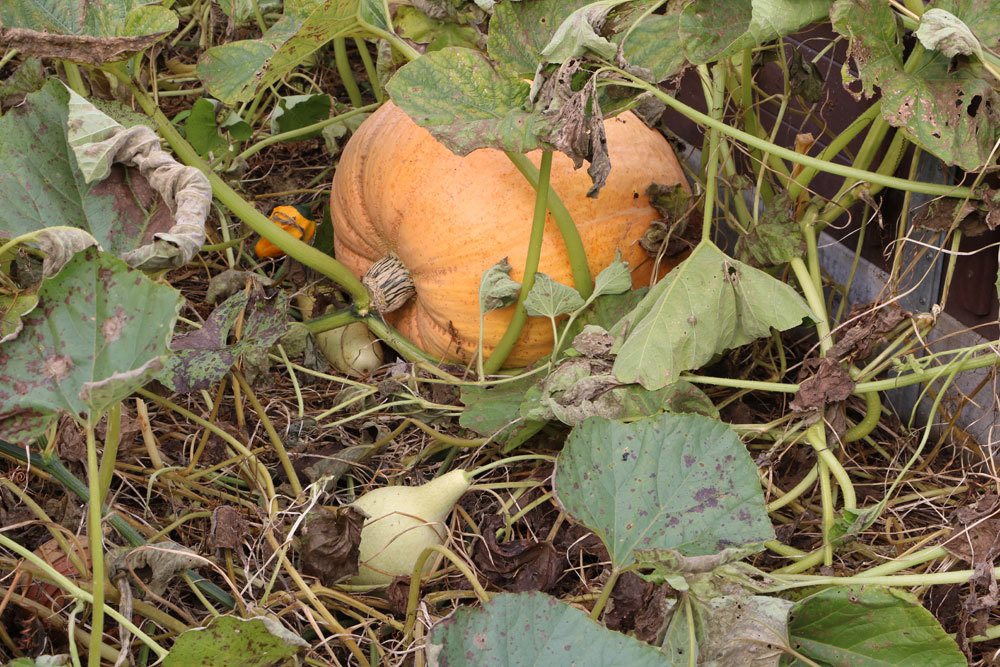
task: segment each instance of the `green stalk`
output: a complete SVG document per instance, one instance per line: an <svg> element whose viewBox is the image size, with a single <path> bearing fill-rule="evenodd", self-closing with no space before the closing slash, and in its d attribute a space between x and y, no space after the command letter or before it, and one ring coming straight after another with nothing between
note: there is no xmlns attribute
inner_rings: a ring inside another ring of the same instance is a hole
<svg viewBox="0 0 1000 667"><path fill-rule="evenodd" d="M320 333L345 326L352 323L362 320L351 309L347 308L330 313L305 321L304 324L309 331L314 334Z"/></svg>
<svg viewBox="0 0 1000 667"><path fill-rule="evenodd" d="M484 365L484 373L491 374L497 372L503 365L518 339L527 320L527 312L524 306L524 301L534 285L535 277L540 259L548 197L552 160L552 151L543 151L541 160L538 185L536 193L535 208L521 288L510 324Z"/></svg>
<svg viewBox="0 0 1000 667"><path fill-rule="evenodd" d="M99 477L101 490L100 499L101 504L106 503L114 473L120 441L121 407L121 402L116 402L109 409L107 415L107 424L105 442L101 461Z"/></svg>
<svg viewBox="0 0 1000 667"><path fill-rule="evenodd" d="M343 37L338 37L333 40L334 46L334 54L336 67L342 83L347 91L350 101L354 107L360 107L364 105L364 101L350 65L346 48L346 39Z"/></svg>
<svg viewBox="0 0 1000 667"><path fill-rule="evenodd" d="M385 92L378 75L376 66L372 59L365 41L359 37L355 37L354 42L362 61L366 74L373 89L377 102L381 104L386 100Z"/></svg>
<svg viewBox="0 0 1000 667"><path fill-rule="evenodd" d="M62 62L68 85L72 90L82 97L86 97L88 93L80 72L79 67L76 63L66 60Z"/></svg>
<svg viewBox="0 0 1000 667"><path fill-rule="evenodd" d="M843 151L858 134L872 123L874 119L880 116L881 110L881 102L876 102L855 119L851 124L831 140L830 144L816 157L821 160L830 161ZM820 171L816 168L810 167L802 170L787 189L791 201L797 200L800 194L808 187L812 180Z"/></svg>
<svg viewBox="0 0 1000 667"><path fill-rule="evenodd" d="M705 173L706 184L704 212L702 230L702 242L711 242L711 233L714 216L714 207L717 191L717 185L720 144L720 132L718 128L710 128L708 140L708 160ZM711 112L713 120L721 120L724 109L726 70L723 65L713 67Z"/></svg>
<svg viewBox="0 0 1000 667"><path fill-rule="evenodd" d="M101 654L100 650L103 631L105 610L104 605L104 584L105 578L102 525L102 511L100 473L95 435L95 418L91 415L85 424L86 436L88 491L89 491L87 531L90 553L93 585L92 600L91 636L88 654L88 667L101 667Z"/></svg>
<svg viewBox="0 0 1000 667"><path fill-rule="evenodd" d="M931 183L913 182L906 179L888 176L815 158L761 139L713 118L683 103L654 86L635 76L617 68L606 68L617 73L624 79L616 84L630 87L648 92L668 106L692 121L708 127L717 129L724 134L754 148L770 152L780 158L828 173L878 184L885 187L937 196L944 196L975 199L979 198L970 187L944 185Z"/></svg>
<svg viewBox="0 0 1000 667"><path fill-rule="evenodd" d="M790 265L794 272L809 306L817 318L816 327L819 338L820 353L823 357L833 344L824 300L821 295L816 289L813 279L803 260L798 256L791 260Z"/></svg>
<svg viewBox="0 0 1000 667"><path fill-rule="evenodd" d="M160 133L184 164L197 168L205 174L211 185L215 197L254 231L271 242L288 256L313 269L339 285L351 296L355 310L360 316L368 313L370 297L366 288L343 264L326 254L284 232L234 190L209 167L170 122L151 99L129 78L119 72L114 73L129 87L138 104L155 123Z"/></svg>
<svg viewBox="0 0 1000 667"><path fill-rule="evenodd" d="M571 267L575 288L585 300L593 293L593 285L584 245L570 213L556 191L550 185L548 193L548 208L564 240ZM508 158L537 192L539 180L539 172L525 155L507 151Z"/></svg>
<svg viewBox="0 0 1000 667"><path fill-rule="evenodd" d="M328 126L377 109L380 104L365 105L303 127L266 137L248 148L239 154L233 161L245 160L271 145L278 143L295 139L323 129Z"/></svg>

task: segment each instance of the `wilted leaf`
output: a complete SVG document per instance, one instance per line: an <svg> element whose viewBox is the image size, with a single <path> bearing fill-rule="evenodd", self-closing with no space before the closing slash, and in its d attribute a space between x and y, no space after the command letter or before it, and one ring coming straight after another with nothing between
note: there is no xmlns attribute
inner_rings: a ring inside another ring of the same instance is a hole
<svg viewBox="0 0 1000 667"><path fill-rule="evenodd" d="M541 118L525 109L530 85L508 71L498 68L483 54L476 50L453 47L426 54L402 67L386 86L395 103L415 121L456 154L465 155L478 148L489 147L523 153L539 147L539 136L544 129Z"/></svg>
<svg viewBox="0 0 1000 667"><path fill-rule="evenodd" d="M361 531L366 518L365 514L352 506L330 507L321 506L313 509L306 522L302 540L301 555L304 573L317 577L322 585L331 586L358 573L361 535Z"/></svg>
<svg viewBox="0 0 1000 667"><path fill-rule="evenodd" d="M180 308L180 295L174 288L153 282L142 273L128 268L121 260L91 248L75 256L55 277L44 281L38 291L38 306L22 319L24 327L17 337L0 344L0 415L0 437L19 443L30 441L63 412L77 419L99 414L151 379L163 366L169 339Z"/></svg>
<svg viewBox="0 0 1000 667"><path fill-rule="evenodd" d="M512 539L502 543L497 540L497 531L503 527L503 519L498 516L487 516L481 525L482 540L476 540L472 553L472 558L478 569L493 585L510 592L545 591L552 587L562 575L564 570L563 560L550 542L533 539Z"/></svg>
<svg viewBox="0 0 1000 667"><path fill-rule="evenodd" d="M766 541L774 535L765 507L756 468L739 438L723 423L697 415L663 414L627 424L593 417L573 429L558 459L554 485L560 502L569 514L593 530L605 542L615 567L622 568L634 562L637 549L674 549L685 555L715 554L726 547Z"/></svg>
<svg viewBox="0 0 1000 667"><path fill-rule="evenodd" d="M16 337L22 327L22 316L30 312L38 303L38 295L31 293L13 295L0 294L0 343L4 342L9 338Z"/></svg>
<svg viewBox="0 0 1000 667"><path fill-rule="evenodd" d="M452 46L475 48L479 47L484 38L474 26L461 24L443 17L441 19L429 16L415 7L401 6L396 10L394 20L396 31L399 35L415 43L427 45L427 51L433 51Z"/></svg>
<svg viewBox="0 0 1000 667"><path fill-rule="evenodd" d="M646 192L651 204L662 217L652 221L649 228L640 240L640 245L652 256L662 255L667 258L676 257L696 247L701 238L700 220L696 222L696 209L692 204L692 196L679 184L665 186L654 182L647 187Z"/></svg>
<svg viewBox="0 0 1000 667"><path fill-rule="evenodd" d="M530 316L543 316L553 318L572 313L584 306L584 300L575 289L558 282L543 273L536 273L535 282L523 305Z"/></svg>
<svg viewBox="0 0 1000 667"><path fill-rule="evenodd" d="M803 257L805 250L805 241L800 227L794 217L794 207L783 192L769 203L757 222L746 234L742 235L737 243L736 252L737 257L755 267L766 267L782 265L797 257Z"/></svg>
<svg viewBox="0 0 1000 667"><path fill-rule="evenodd" d="M188 630L179 635L162 664L166 667L190 667L194 665L239 665L243 667L270 667L274 665L284 664L309 645L299 637L286 629L273 619L266 617L243 619L232 616L214 616L207 627Z"/></svg>
<svg viewBox="0 0 1000 667"><path fill-rule="evenodd" d="M0 101L10 98L20 98L27 94L41 89L46 83L45 70L39 58L28 58L15 69L13 73L0 83Z"/></svg>
<svg viewBox="0 0 1000 667"><path fill-rule="evenodd" d="M617 51L617 46L604 37L598 34L609 12L616 6L629 0L601 0L587 4L574 11L560 23L550 40L540 53L544 63L562 63L572 58L580 57L590 52L607 61L612 61Z"/></svg>
<svg viewBox="0 0 1000 667"><path fill-rule="evenodd" d="M228 299L215 309L200 329L177 336L171 341L171 348L174 352L159 380L178 393L187 393L208 387L220 380L241 357L261 351L267 351L287 329L288 323L287 311L289 298L285 292L279 292L269 299L259 292L248 294L241 292ZM238 341L229 342L230 334L242 312L244 320L242 335Z"/></svg>
<svg viewBox="0 0 1000 667"><path fill-rule="evenodd" d="M789 629L792 647L804 656L821 664L840 665L894 665L917 664L928 667L962 667L969 664L953 639L946 634L936 619L909 594L897 589L870 586L866 587L832 587L797 602L789 614ZM798 665L804 664L797 661L789 664Z"/></svg>
<svg viewBox="0 0 1000 667"><path fill-rule="evenodd" d="M510 278L511 266L507 258L505 258L484 272L480 284L479 293L480 317L487 312L508 306L515 302L522 286L517 282Z"/></svg>
<svg viewBox="0 0 1000 667"><path fill-rule="evenodd" d="M983 57L982 46L974 34L964 22L953 14L943 9L935 7L927 10L920 16L920 23L916 31L916 35L926 49L939 51L950 58L960 54Z"/></svg>
<svg viewBox="0 0 1000 667"><path fill-rule="evenodd" d="M171 541L164 541L132 548L124 548L108 559L108 576L112 581L120 576L126 578L137 591L138 597L145 597L144 592L147 589L156 596L162 596L172 578L183 571L206 564L206 560L187 547Z"/></svg>
<svg viewBox="0 0 1000 667"><path fill-rule="evenodd" d="M622 382L637 382L649 389L658 389L677 380L681 372L703 366L716 353L743 345L770 334L771 328L786 330L813 316L802 297L789 286L761 271L729 257L710 242L703 242L683 262L652 288L636 308L622 319L612 331L616 336L617 356L613 372Z"/></svg>
<svg viewBox="0 0 1000 667"><path fill-rule="evenodd" d="M524 442L544 426L546 421L526 421L521 418L519 412L527 390L531 388L537 381L535 377L527 377L490 386L464 385L461 390L461 401L466 406L459 419L460 426L470 429L483 436L490 437L512 449Z"/></svg>
<svg viewBox="0 0 1000 667"><path fill-rule="evenodd" d="M610 630L592 620L583 612L542 593L501 593L479 608L464 606L434 626L429 637L430 651L436 658L437 664L455 667L490 665L627 665L634 667L662 667L665 657L655 648L638 640Z"/></svg>
<svg viewBox="0 0 1000 667"><path fill-rule="evenodd" d="M0 7L0 47L13 48L28 55L65 59L97 65L122 59L149 46L177 28L178 16L159 3L142 0L108 0L80 3L45 0L4 0Z"/></svg>
<svg viewBox="0 0 1000 667"><path fill-rule="evenodd" d="M856 384L844 366L836 359L831 356L820 359L809 359L803 364L799 377L799 389L789 405L790 409L797 411L821 410L830 404L846 400L853 392Z"/></svg>
<svg viewBox="0 0 1000 667"><path fill-rule="evenodd" d="M227 549L236 550L240 548L247 536L248 524L238 508L232 505L220 505L213 510L210 531L210 543L213 549Z"/></svg>

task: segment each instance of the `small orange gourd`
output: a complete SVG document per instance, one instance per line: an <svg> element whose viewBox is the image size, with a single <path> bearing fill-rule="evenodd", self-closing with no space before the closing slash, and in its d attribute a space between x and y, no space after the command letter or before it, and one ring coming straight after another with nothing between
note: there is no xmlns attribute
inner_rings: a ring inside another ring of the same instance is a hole
<svg viewBox="0 0 1000 667"><path fill-rule="evenodd" d="M521 280L527 252L536 192L501 150L479 149L463 157L454 154L389 101L363 123L346 146L334 176L331 200L335 256L365 282L373 297L373 306L420 348L436 358L469 363L476 353L479 329L478 289L483 272L506 257L512 266L512 279ZM592 182L585 168L576 170L567 155L555 154L550 182L565 204L581 234L592 276L610 264L618 251L629 264L635 286L649 283L654 262L637 243L658 215L644 192L651 183L688 187L681 168L667 140L629 112L606 120L607 146L613 168L597 199L585 196ZM523 366L551 352L552 330L547 318L530 317L507 361L508 366ZM546 219L539 271L564 284L573 285L570 262L560 233L550 213ZM513 306L487 313L483 332L484 354L488 356L505 331L513 312ZM528 156L537 167L541 154L537 150Z"/></svg>
<svg viewBox="0 0 1000 667"><path fill-rule="evenodd" d="M311 214L305 207L282 205L273 209L269 219L287 233L298 239L308 243L312 241L316 231L316 222L311 219ZM283 256L284 252L268 240L260 237L255 246L255 253L259 259L275 258Z"/></svg>

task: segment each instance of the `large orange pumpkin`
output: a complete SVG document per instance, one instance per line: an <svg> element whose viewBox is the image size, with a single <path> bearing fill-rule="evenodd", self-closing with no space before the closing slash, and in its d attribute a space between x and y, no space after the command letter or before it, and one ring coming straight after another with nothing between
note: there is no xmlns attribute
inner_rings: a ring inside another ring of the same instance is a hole
<svg viewBox="0 0 1000 667"><path fill-rule="evenodd" d="M389 101L363 123L347 144L334 177L331 203L336 257L360 277L378 260L395 255L408 272L416 292L403 307L386 314L386 319L423 350L438 358L469 363L475 356L479 334L478 291L483 272L506 257L512 266L512 279L521 280L527 252L536 191L501 151L481 148L464 157L457 156L411 120L402 110ZM617 251L631 266L634 286L649 283L653 262L637 242L657 215L644 192L651 183L688 185L669 143L630 112L606 121L607 145L613 169L597 199L585 196L592 183L586 169L575 169L568 156L555 154L550 183L566 205L580 233L593 277L612 262ZM523 366L549 353L553 341L549 320L531 317L507 361L508 366ZM566 285L573 285L570 264L560 232L550 214L546 219L539 271ZM487 357L506 329L514 306L487 313L484 329L484 349ZM537 167L541 154L536 151L528 156ZM382 286L380 291L393 291L399 285Z"/></svg>

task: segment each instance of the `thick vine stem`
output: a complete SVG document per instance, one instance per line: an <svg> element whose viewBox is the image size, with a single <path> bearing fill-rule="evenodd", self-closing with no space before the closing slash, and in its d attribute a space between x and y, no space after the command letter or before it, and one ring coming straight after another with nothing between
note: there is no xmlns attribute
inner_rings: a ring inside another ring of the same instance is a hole
<svg viewBox="0 0 1000 667"><path fill-rule="evenodd" d="M548 194L548 207L565 243L576 290L586 300L593 292L593 282L586 255L586 250L570 213L556 191L550 186ZM539 172L524 154L506 152L507 156L537 192L539 180Z"/></svg>
<svg viewBox="0 0 1000 667"><path fill-rule="evenodd" d="M160 110L153 100L126 75L119 70L112 72L128 86L136 101L146 114L154 121L160 133L184 164L195 167L205 174L210 183L215 197L254 231L275 245L288 256L317 271L342 287L351 297L354 308L359 315L367 314L370 303L368 291L349 269L332 257L284 232L234 190L208 166Z"/></svg>
<svg viewBox="0 0 1000 667"><path fill-rule="evenodd" d="M702 242L711 241L711 231L714 218L714 207L717 190L720 143L721 136L718 128L710 128L708 136L708 160L705 170L706 183L702 230ZM711 118L721 120L724 111L726 70L723 66L718 66L713 69L711 101Z"/></svg>
<svg viewBox="0 0 1000 667"><path fill-rule="evenodd" d="M976 199L981 198L968 186L954 186L912 181L905 179L876 173L808 156L759 138L715 119L687 105L649 83L621 69L608 67L624 78L616 84L634 88L648 92L671 108L694 122L712 128L716 128L724 134L751 147L772 153L778 157L803 166L816 168L820 171L900 190L937 196Z"/></svg>
<svg viewBox="0 0 1000 667"><path fill-rule="evenodd" d="M537 188L534 214L521 288L510 324L483 367L485 374L492 374L498 371L503 365L518 339L527 320L527 312L524 306L524 301L534 285L535 277L540 259L548 197L552 160L552 151L543 151L539 175L539 183Z"/></svg>

